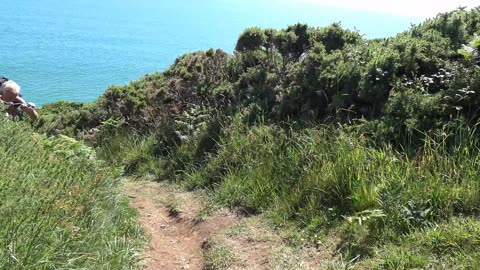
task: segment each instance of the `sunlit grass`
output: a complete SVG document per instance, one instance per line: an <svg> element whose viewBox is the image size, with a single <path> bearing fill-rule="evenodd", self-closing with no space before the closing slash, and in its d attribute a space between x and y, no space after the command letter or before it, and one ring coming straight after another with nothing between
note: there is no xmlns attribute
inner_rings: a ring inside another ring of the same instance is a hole
<svg viewBox="0 0 480 270"><path fill-rule="evenodd" d="M184 183L190 188L200 187L210 189L215 200L222 205L246 207L251 212L268 212L278 225L294 223L315 241L325 232L335 232L342 237L338 248L346 261L358 262L376 255L377 247L405 241L413 234L423 242L431 241L420 232L448 223L455 217L476 217L479 213L480 191L480 168L476 136L473 130L461 127L441 135L427 136L422 146L402 151L396 150L387 144L373 146L366 138L339 128L320 126L295 130L262 123L249 126L238 116L231 125L224 126L225 135L219 142L219 151L209 157L204 166L187 168L182 177ZM438 256L445 256L454 261L465 262L464 266L478 264L478 260L455 249L446 249L441 255L430 245L425 245L421 254L416 254L412 266L437 264ZM464 238L460 241L454 237L448 237L451 246L480 246L474 238ZM452 230L462 233L464 223L456 223ZM390 268L388 255L382 255L386 268ZM401 250L408 253L410 247L406 244ZM407 157L406 152L416 153Z"/></svg>
<svg viewBox="0 0 480 270"><path fill-rule="evenodd" d="M106 168L96 159L93 151L75 140L65 137L54 139L48 139L38 135L34 135L31 129L23 123L0 119L0 269L133 269L139 258L139 239L141 234L135 223L135 214L128 206L126 199L117 192L112 171Z"/></svg>
<svg viewBox="0 0 480 270"><path fill-rule="evenodd" d="M278 227L296 225L300 234L297 244L318 243L330 238L337 242L338 262L342 265L357 265L360 269L426 267L441 264L446 257L452 265L457 261L460 268L479 264L479 260L454 248L446 248L440 254L432 243L433 235L442 245L480 247L476 238L443 237L447 232L446 228L434 233L427 233L440 226L451 229L455 233L465 234L465 226L474 222L461 223L464 218L474 219L480 212L480 166L475 131L463 125L439 135L426 136L422 145L405 145L406 149L399 149L387 143L374 143L364 136L341 127L321 126L299 127L284 127L259 122L252 125L245 122L243 115L239 114L222 124L221 135L214 150L203 149L199 139L192 139L164 155L155 156L152 149L159 146L151 135L144 138L127 136L119 134L102 147L102 153L113 158L110 162L132 168L128 173L143 175L147 172L155 174L160 179L181 183L188 189L199 188L209 190L213 200L218 205L243 209L247 214L266 213ZM425 243L419 253L411 253L417 247L409 243L413 239ZM452 225L448 225L455 219L460 220ZM197 155L198 151L206 154L202 156Z"/></svg>

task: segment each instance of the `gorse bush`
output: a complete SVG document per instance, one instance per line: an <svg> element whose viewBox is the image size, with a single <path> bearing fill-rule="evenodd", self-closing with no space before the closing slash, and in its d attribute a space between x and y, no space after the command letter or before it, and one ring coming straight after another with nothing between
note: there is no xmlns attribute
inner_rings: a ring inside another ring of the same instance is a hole
<svg viewBox="0 0 480 270"><path fill-rule="evenodd" d="M446 123L459 117L472 124L478 122L476 84L479 66L474 61L478 55L478 10L458 10L440 15L393 37L385 39L365 40L359 33L344 29L338 23L322 28L316 28L303 24L295 24L279 30L254 27L246 29L239 37L234 55L230 55L220 50L199 51L178 57L173 65L165 71L149 75L126 86L112 86L96 101L90 105L68 104L48 105L42 111L43 118L37 124L38 130L52 134L64 134L90 138L101 124L111 118L125 120L125 125L141 134L167 126L179 131L174 121L184 121L184 113L193 110L202 110L206 115L231 114L250 106L258 106L267 120L279 122L297 120L305 121L350 123L357 119L366 119L380 122L390 128L391 123L391 104L409 104L409 95L397 93L410 93L419 100L425 97L437 123ZM425 133L437 125L420 120L414 127ZM404 110L405 118L414 119L419 115L416 109ZM71 110L60 112L58 108L66 106ZM55 119L58 113L64 114Z"/></svg>
<svg viewBox="0 0 480 270"><path fill-rule="evenodd" d="M81 137L85 131L96 127L101 124L101 122L107 120L107 112L95 103L87 104L80 103L59 101L54 103L45 105L41 110L44 112L41 119L35 123L35 129L40 133L44 133L48 135L54 135L63 134L69 136L74 136Z"/></svg>
<svg viewBox="0 0 480 270"><path fill-rule="evenodd" d="M38 135L32 135L32 130L23 123L0 119L0 216L0 269L132 269L136 264L138 259L140 232L133 220L134 214L129 208L126 200L115 192L114 178L116 173L105 167L95 159L94 151L80 142L67 137L49 138Z"/></svg>

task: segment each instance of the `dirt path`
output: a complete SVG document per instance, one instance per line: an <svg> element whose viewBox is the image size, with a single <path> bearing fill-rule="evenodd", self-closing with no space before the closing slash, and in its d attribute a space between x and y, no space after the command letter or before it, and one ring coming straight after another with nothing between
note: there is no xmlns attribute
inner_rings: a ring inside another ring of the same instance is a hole
<svg viewBox="0 0 480 270"><path fill-rule="evenodd" d="M230 213L216 213L202 220L200 210L204 207L202 199L191 193L176 190L171 187L152 182L138 181L130 181L124 185L130 197L130 205L139 210L139 220L150 238L150 249L144 269L148 270L169 269L203 269L203 254L202 247L211 236L238 223L239 219Z"/></svg>
<svg viewBox="0 0 480 270"><path fill-rule="evenodd" d="M259 216L246 217L239 211L220 210L205 212L207 200L196 193L174 188L170 185L147 181L128 181L124 181L124 190L129 194L131 206L139 210L139 221L144 228L150 239L150 246L145 255L144 270L207 269L255 269L259 270L276 269L292 270L309 269L326 269L324 262L332 259L335 245L331 243L327 243L320 249L301 247L293 247L287 244L285 232L275 231L265 223L266 219Z"/></svg>

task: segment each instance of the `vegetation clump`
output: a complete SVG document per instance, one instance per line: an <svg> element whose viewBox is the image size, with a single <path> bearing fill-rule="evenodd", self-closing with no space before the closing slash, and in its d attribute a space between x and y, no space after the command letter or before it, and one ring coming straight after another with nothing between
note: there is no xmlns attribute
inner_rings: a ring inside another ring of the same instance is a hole
<svg viewBox="0 0 480 270"><path fill-rule="evenodd" d="M96 159L95 151L81 142L66 136L47 138L38 134L32 136L33 130L24 123L14 122L0 118L0 216L0 269L131 269L137 265L139 257L141 233L134 220L135 214L128 206L127 199L119 195L115 189L114 178L118 175Z"/></svg>

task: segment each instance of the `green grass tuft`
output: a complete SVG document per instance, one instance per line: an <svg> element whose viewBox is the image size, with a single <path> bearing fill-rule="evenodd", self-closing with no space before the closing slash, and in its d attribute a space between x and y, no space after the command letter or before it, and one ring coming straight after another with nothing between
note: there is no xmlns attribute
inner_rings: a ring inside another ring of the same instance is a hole
<svg viewBox="0 0 480 270"><path fill-rule="evenodd" d="M61 137L48 139L38 135L34 135L31 129L23 123L0 119L0 217L0 269L133 269L140 258L141 232L135 221L135 212L129 208L126 198L116 190L116 183L113 179L117 176L95 159L95 152L76 140L66 137Z"/></svg>

